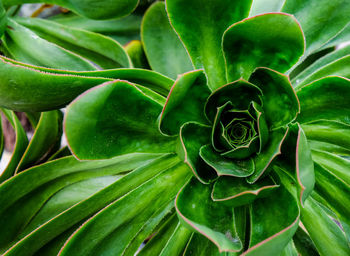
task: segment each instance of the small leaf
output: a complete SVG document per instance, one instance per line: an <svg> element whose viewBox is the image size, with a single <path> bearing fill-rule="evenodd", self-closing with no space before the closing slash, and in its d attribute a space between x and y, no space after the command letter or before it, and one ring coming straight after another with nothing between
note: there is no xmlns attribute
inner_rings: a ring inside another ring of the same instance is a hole
<svg viewBox="0 0 350 256"><path fill-rule="evenodd" d="M204 5L202 0L167 0L166 5L169 18L172 25L187 49L194 65L196 69L203 68L207 74L210 88L214 90L218 88L226 83L225 74L225 63L221 47L221 39L225 29L233 23L238 21L248 16L249 11L252 0L207 0Z"/></svg>
<svg viewBox="0 0 350 256"><path fill-rule="evenodd" d="M137 68L150 69L149 64L145 55L145 54L141 41L137 40L132 40L125 46L125 50L127 53L129 55L134 67Z"/></svg>
<svg viewBox="0 0 350 256"><path fill-rule="evenodd" d="M103 159L134 152L155 153L174 152L174 139L161 135L158 130L157 121L158 116L161 111L162 106L157 103L148 97L132 84L125 81L116 81L107 83L86 92L69 105L65 117L65 130L69 146L76 156L81 159Z"/></svg>
<svg viewBox="0 0 350 256"><path fill-rule="evenodd" d="M156 2L145 13L142 24L141 35L146 55L152 69L176 80L177 75L187 72L193 69L191 61L185 48L169 22L165 8L165 4L162 2Z"/></svg>
<svg viewBox="0 0 350 256"><path fill-rule="evenodd" d="M236 80L240 78L248 79L252 72L258 67L267 67L283 73L293 66L303 54L304 50L304 36L299 24L295 18L291 15L280 13L270 13L252 17L236 23L229 27L225 32L223 38L223 47L226 63L226 74L228 82Z"/></svg>
<svg viewBox="0 0 350 256"><path fill-rule="evenodd" d="M233 215L233 208L227 207L222 204L212 201L210 195L211 191L210 186L201 184L197 179L193 179L181 189L175 201L175 205L180 221L187 227L205 236L213 242L218 247L220 252L234 252L242 250L242 245L236 233Z"/></svg>
<svg viewBox="0 0 350 256"><path fill-rule="evenodd" d="M178 77L168 95L167 100L160 117L159 123L159 127L162 133L169 135L177 135L181 126L186 122L192 121L206 124L207 122L206 118L204 115L204 105L210 93L204 72L201 70L197 70L186 73Z"/></svg>
<svg viewBox="0 0 350 256"><path fill-rule="evenodd" d="M281 126L284 126L293 121L296 117L300 110L299 102L295 92L293 89L288 77L282 74L267 68L257 68L254 72L249 79L249 81L261 89L262 93L263 110L265 114L266 120L270 129L277 128Z"/></svg>

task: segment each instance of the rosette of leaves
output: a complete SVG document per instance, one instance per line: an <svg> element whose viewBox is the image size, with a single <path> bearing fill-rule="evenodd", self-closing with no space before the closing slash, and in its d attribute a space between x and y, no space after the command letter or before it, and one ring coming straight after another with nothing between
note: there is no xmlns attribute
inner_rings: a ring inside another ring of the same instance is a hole
<svg viewBox="0 0 350 256"><path fill-rule="evenodd" d="M72 155L29 168L0 185L1 224L7 232L0 235L0 248L3 255L118 255L201 255L349 255L349 169L350 143L348 138L350 114L348 103L350 88L348 61L349 48L333 49L339 42L348 40L349 5L344 1L309 1L301 3L292 1L209 1L168 0L165 5L157 2L146 13L143 20L141 38L150 67L155 71L132 69L78 72L43 68L4 58L0 61L2 105L10 109L43 111L55 109L69 103L65 117L65 132ZM28 97L34 87L36 97Z"/></svg>

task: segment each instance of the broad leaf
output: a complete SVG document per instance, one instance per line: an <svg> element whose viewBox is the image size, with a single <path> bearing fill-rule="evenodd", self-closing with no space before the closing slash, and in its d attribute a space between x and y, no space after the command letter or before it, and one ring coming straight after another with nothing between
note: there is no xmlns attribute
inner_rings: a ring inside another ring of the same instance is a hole
<svg viewBox="0 0 350 256"><path fill-rule="evenodd" d="M160 104L154 101L132 84L125 81L118 81L103 84L86 92L69 105L65 117L65 130L69 146L73 153L80 159L104 159L119 155L136 152L151 153L155 153L174 152L174 139L161 135L158 130L157 120L162 108Z"/></svg>
<svg viewBox="0 0 350 256"><path fill-rule="evenodd" d="M186 47L196 69L203 68L208 76L209 85L212 89L216 89L226 83L225 74L225 63L221 48L221 39L225 29L233 23L238 21L248 16L249 11L252 0L224 0L220 1L214 0L207 0L204 5L201 0L167 0L166 3L168 15L171 23Z"/></svg>
<svg viewBox="0 0 350 256"><path fill-rule="evenodd" d="M303 55L304 49L304 36L299 24L293 16L281 13L270 13L245 19L232 25L225 31L222 44L226 62L226 76L229 83L240 78L248 79L252 72L258 67L267 67L283 73L292 67L299 59Z"/></svg>

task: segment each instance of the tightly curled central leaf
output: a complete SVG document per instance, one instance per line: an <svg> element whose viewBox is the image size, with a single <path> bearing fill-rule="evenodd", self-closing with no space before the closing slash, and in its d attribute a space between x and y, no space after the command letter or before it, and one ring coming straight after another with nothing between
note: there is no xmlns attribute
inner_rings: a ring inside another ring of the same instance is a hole
<svg viewBox="0 0 350 256"><path fill-rule="evenodd" d="M252 102L247 106L247 110L236 110L231 102L227 102L226 104L218 108L213 127L212 136L212 145L215 150L221 153L222 156L234 159L243 159L248 157L252 154L259 151L259 148L263 147L262 143L267 139L261 139L260 136L266 137L268 136L266 128L260 132L259 129L261 126L266 127L266 123L262 113L257 110L259 104Z"/></svg>

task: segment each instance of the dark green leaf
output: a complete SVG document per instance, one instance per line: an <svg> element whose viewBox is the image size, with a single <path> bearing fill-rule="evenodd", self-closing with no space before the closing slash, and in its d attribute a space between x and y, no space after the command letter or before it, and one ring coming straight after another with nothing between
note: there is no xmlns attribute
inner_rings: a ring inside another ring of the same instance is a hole
<svg viewBox="0 0 350 256"><path fill-rule="evenodd" d="M307 233L300 227L299 227L296 232L293 238L293 241L299 253L303 256L319 256L319 254L313 242Z"/></svg>

